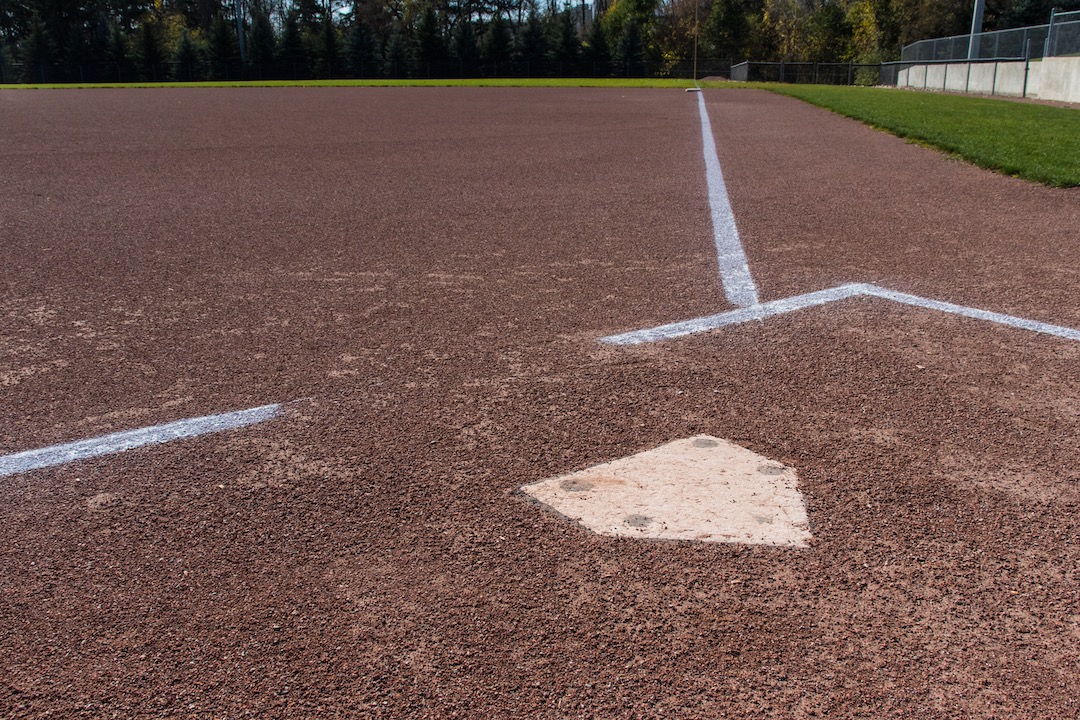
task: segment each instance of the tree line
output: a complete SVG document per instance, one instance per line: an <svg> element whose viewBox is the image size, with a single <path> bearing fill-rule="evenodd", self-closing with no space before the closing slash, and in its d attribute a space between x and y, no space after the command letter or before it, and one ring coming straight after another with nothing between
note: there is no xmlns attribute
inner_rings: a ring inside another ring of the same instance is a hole
<svg viewBox="0 0 1080 720"><path fill-rule="evenodd" d="M355 0L4 0L0 5L0 82L100 79L115 71L120 79L187 80L239 77L365 77L589 76L671 74L694 55L695 43L702 58L873 63L898 58L901 46L918 39L966 33L969 28L973 0L596 0L590 4L558 5L556 0ZM987 0L985 30L1045 23L1052 8L1080 10L1080 0Z"/></svg>

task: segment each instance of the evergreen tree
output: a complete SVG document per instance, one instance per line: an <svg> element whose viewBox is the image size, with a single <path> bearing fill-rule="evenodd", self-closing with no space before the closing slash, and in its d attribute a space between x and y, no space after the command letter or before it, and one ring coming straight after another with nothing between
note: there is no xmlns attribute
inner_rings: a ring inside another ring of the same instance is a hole
<svg viewBox="0 0 1080 720"><path fill-rule="evenodd" d="M318 48L319 54L320 73L328 78L333 77L335 72L339 73L342 69L340 60L341 52L338 31L332 20L330 13L324 13L320 28Z"/></svg>
<svg viewBox="0 0 1080 720"><path fill-rule="evenodd" d="M423 7L416 24L414 36L414 55L419 75L425 77L443 74L447 55L447 48L438 16L432 3L427 1Z"/></svg>
<svg viewBox="0 0 1080 720"><path fill-rule="evenodd" d="M408 45L400 22L395 21L388 37L384 54L384 71L387 76L395 78L409 77L409 59Z"/></svg>
<svg viewBox="0 0 1080 720"><path fill-rule="evenodd" d="M596 19L590 28L586 44L583 49L583 53L587 66L585 70L596 77L605 77L611 74L611 52L606 33L601 22Z"/></svg>
<svg viewBox="0 0 1080 720"><path fill-rule="evenodd" d="M217 14L211 24L208 42L208 52L211 63L211 76L215 79L227 78L229 74L229 63L235 60L238 56L238 48L237 37L231 22L225 19L223 15Z"/></svg>
<svg viewBox="0 0 1080 720"><path fill-rule="evenodd" d="M481 39L481 59L488 73L496 78L501 73L505 74L509 67L512 47L509 31L499 13L492 17L484 34Z"/></svg>
<svg viewBox="0 0 1080 720"><path fill-rule="evenodd" d="M296 11L300 30L317 30L321 24L322 10L319 0L295 0L289 12Z"/></svg>
<svg viewBox="0 0 1080 720"><path fill-rule="evenodd" d="M462 77L475 77L478 61L478 52L475 31L472 21L463 17L458 20L454 30L452 44L452 50L454 57L458 64L458 71Z"/></svg>
<svg viewBox="0 0 1080 720"><path fill-rule="evenodd" d="M549 57L553 65L553 70L560 76L572 76L577 72L581 46L571 13L569 9L564 9L555 16L553 24L549 50Z"/></svg>
<svg viewBox="0 0 1080 720"><path fill-rule="evenodd" d="M517 60L522 72L528 77L542 75L545 67L548 48L543 23L535 11L531 8L525 24L519 33L517 45Z"/></svg>
<svg viewBox="0 0 1080 720"><path fill-rule="evenodd" d="M257 68L273 61L275 53L275 33L268 13L261 5L257 5L252 9L251 20L251 29L248 36L247 55L248 61Z"/></svg>
<svg viewBox="0 0 1080 720"><path fill-rule="evenodd" d="M365 22L359 15L354 13L351 26L348 34L346 50L346 59L349 70L354 77L362 78L380 75L382 70L382 63L378 61L375 41Z"/></svg>
<svg viewBox="0 0 1080 720"><path fill-rule="evenodd" d="M13 83L17 81L14 72L14 62L12 53L8 44L0 36L0 83Z"/></svg>
<svg viewBox="0 0 1080 720"><path fill-rule="evenodd" d="M128 62L128 45L126 36L120 26L117 23L113 22L109 24L105 46L105 57L110 61L122 64Z"/></svg>
<svg viewBox="0 0 1080 720"><path fill-rule="evenodd" d="M200 60L198 51L186 27L182 32L172 59L174 64L172 70L173 80L190 81L201 79L201 73L197 66Z"/></svg>
<svg viewBox="0 0 1080 720"><path fill-rule="evenodd" d="M304 45L299 22L299 13L294 9L290 9L285 15L282 26L279 49L279 58L288 65L288 72L294 77L307 75L308 71L307 67L308 61L306 50Z"/></svg>
<svg viewBox="0 0 1080 720"><path fill-rule="evenodd" d="M153 81L164 79L159 76L160 66L163 61L163 53L158 35L157 23L148 17L140 26L137 37L137 50L143 79Z"/></svg>
<svg viewBox="0 0 1080 720"><path fill-rule="evenodd" d="M52 66L55 61L55 50L51 39L43 23L35 16L29 34L24 40L20 48L23 65L23 81L28 83L47 82L50 78Z"/></svg>
<svg viewBox="0 0 1080 720"><path fill-rule="evenodd" d="M618 42L616 54L617 70L618 74L627 77L643 77L645 73L645 47L642 37L640 27L636 21L632 20L624 25L623 32Z"/></svg>

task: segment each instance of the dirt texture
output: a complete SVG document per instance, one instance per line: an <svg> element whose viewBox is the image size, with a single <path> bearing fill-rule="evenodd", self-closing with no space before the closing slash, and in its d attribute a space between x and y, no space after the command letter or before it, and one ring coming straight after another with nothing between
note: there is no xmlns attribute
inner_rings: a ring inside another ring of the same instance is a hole
<svg viewBox="0 0 1080 720"><path fill-rule="evenodd" d="M599 345L598 337L727 310L715 266L696 95L676 89L290 89L0 91L0 455L205 414L289 401L286 417L259 425L0 479L0 718L764 718L1078 718L1080 707L1080 343L863 297L677 340L630 348ZM1080 192L1045 188L979 170L797 101L751 90L704 91L735 214L763 302L853 281L1080 328ZM814 537L809 549L645 541L594 535L522 499L517 487L702 433L727 439L797 470Z"/></svg>

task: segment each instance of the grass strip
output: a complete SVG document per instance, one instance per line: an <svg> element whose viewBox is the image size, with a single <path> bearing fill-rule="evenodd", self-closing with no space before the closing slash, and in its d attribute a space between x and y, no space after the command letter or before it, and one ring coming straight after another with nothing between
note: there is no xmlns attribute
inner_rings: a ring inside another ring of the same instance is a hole
<svg viewBox="0 0 1080 720"><path fill-rule="evenodd" d="M761 84L756 87L796 98L860 121L917 143L940 149L981 167L1055 187L1080 187L1080 111L1061 107L986 98L884 88L842 87L835 86Z"/></svg>

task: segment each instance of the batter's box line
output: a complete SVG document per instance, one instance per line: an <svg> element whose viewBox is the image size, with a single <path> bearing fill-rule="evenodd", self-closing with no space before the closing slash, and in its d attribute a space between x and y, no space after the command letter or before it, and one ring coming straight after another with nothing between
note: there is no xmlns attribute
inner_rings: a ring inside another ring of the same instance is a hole
<svg viewBox="0 0 1080 720"><path fill-rule="evenodd" d="M601 338L601 342L617 345L634 345L671 339L756 320L762 321L770 317L860 296L876 297L907 305L939 311L1080 342L1080 330L907 294L866 283L850 283L827 289L753 305L726 312Z"/></svg>

